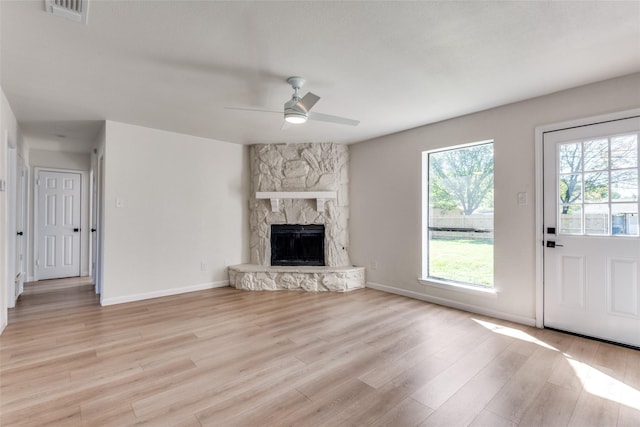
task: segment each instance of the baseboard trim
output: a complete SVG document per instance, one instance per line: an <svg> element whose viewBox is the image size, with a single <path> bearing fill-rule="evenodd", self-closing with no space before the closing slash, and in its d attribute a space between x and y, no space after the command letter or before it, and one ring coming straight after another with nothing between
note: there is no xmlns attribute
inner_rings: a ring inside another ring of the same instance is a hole
<svg viewBox="0 0 640 427"><path fill-rule="evenodd" d="M222 287L229 286L229 280L224 280L222 281L211 282L178 288L169 289L145 293L124 296L112 298L107 298L101 299L100 305L105 306L138 301L162 297L198 291Z"/></svg>
<svg viewBox="0 0 640 427"><path fill-rule="evenodd" d="M445 298L436 297L398 288L388 286L372 282L367 282L365 287L412 298L465 311L492 317L517 323L529 326L536 326L535 319L494 310L463 303Z"/></svg>

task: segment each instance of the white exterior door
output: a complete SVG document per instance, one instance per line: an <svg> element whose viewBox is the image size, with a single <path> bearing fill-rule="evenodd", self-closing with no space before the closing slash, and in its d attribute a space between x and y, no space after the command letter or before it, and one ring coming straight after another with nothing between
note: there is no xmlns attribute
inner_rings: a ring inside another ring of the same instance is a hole
<svg viewBox="0 0 640 427"><path fill-rule="evenodd" d="M640 241L638 216L639 198L639 181L638 173L640 117L544 133L544 144L544 326L640 347Z"/></svg>
<svg viewBox="0 0 640 427"><path fill-rule="evenodd" d="M77 173L39 171L37 180L38 200L37 224L38 246L38 255L36 260L37 280L77 276L80 276L80 251L81 175Z"/></svg>

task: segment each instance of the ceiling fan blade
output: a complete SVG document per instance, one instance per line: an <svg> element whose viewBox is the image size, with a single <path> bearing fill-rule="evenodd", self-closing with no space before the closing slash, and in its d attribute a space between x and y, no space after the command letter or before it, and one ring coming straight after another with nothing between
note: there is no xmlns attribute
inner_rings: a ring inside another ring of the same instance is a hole
<svg viewBox="0 0 640 427"><path fill-rule="evenodd" d="M361 121L346 118L342 117L319 113L314 112L310 112L308 115L309 120L320 121L338 124L353 126L357 126Z"/></svg>
<svg viewBox="0 0 640 427"><path fill-rule="evenodd" d="M274 113L283 114L282 110L278 111L274 110L270 110L262 108L256 107L233 107L227 106L223 108L225 109L232 110L249 111L262 112Z"/></svg>
<svg viewBox="0 0 640 427"><path fill-rule="evenodd" d="M296 103L296 107L300 108L306 113L308 113L311 108L317 103L320 98L320 97L310 92L307 93L307 94Z"/></svg>

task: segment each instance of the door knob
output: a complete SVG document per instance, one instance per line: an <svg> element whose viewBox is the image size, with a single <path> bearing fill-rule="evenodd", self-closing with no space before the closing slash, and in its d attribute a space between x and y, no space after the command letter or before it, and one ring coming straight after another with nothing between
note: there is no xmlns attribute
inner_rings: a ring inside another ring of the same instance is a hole
<svg viewBox="0 0 640 427"><path fill-rule="evenodd" d="M91 228L91 231L92 233L97 231L96 228Z"/></svg>
<svg viewBox="0 0 640 427"><path fill-rule="evenodd" d="M546 242L546 247L551 248L559 247L563 247L563 245L559 244L558 244L554 241L550 241L550 240Z"/></svg>
<svg viewBox="0 0 640 427"><path fill-rule="evenodd" d="M17 232L18 237L19 236L22 236L24 233L21 231Z"/></svg>
<svg viewBox="0 0 640 427"><path fill-rule="evenodd" d="M78 228L74 228L73 230L74 232L78 232L81 230Z"/></svg>

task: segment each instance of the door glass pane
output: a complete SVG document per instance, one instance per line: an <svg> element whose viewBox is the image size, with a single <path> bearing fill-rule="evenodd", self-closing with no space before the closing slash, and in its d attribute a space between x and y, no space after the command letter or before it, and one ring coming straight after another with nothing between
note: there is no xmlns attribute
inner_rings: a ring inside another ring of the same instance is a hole
<svg viewBox="0 0 640 427"><path fill-rule="evenodd" d="M614 171L611 172L611 195L612 201L638 201L638 169L626 169L628 170Z"/></svg>
<svg viewBox="0 0 640 427"><path fill-rule="evenodd" d="M590 235L609 235L609 204L584 204L585 228L585 234Z"/></svg>
<svg viewBox="0 0 640 427"><path fill-rule="evenodd" d="M616 203L612 205L612 235L626 235L637 236L639 235L638 226L638 203Z"/></svg>
<svg viewBox="0 0 640 427"><path fill-rule="evenodd" d="M609 196L609 186L608 171L603 172L589 173L584 173L584 203L602 202L608 202Z"/></svg>
<svg viewBox="0 0 640 427"><path fill-rule="evenodd" d="M560 208L559 228L560 233L565 234L582 234L582 205L561 205Z"/></svg>
<svg viewBox="0 0 640 427"><path fill-rule="evenodd" d="M582 143L570 143L568 144L560 144L559 149L559 173L568 173L582 171Z"/></svg>
<svg viewBox="0 0 640 427"><path fill-rule="evenodd" d="M604 170L608 168L608 158L609 154L608 139L602 139L600 140L584 141L584 171Z"/></svg>
<svg viewBox="0 0 640 427"><path fill-rule="evenodd" d="M639 140L638 133L566 143L558 144L558 196L559 234L614 235L638 235L639 168Z"/></svg>
<svg viewBox="0 0 640 427"><path fill-rule="evenodd" d="M638 142L637 134L629 134L631 135L626 135L615 137L611 139L611 168L614 169L636 167L638 163Z"/></svg>
<svg viewBox="0 0 640 427"><path fill-rule="evenodd" d="M581 183L582 176L579 174L572 174L570 175L564 175L560 177L559 188L559 192L560 202L563 204L569 204L582 201L582 181Z"/></svg>

